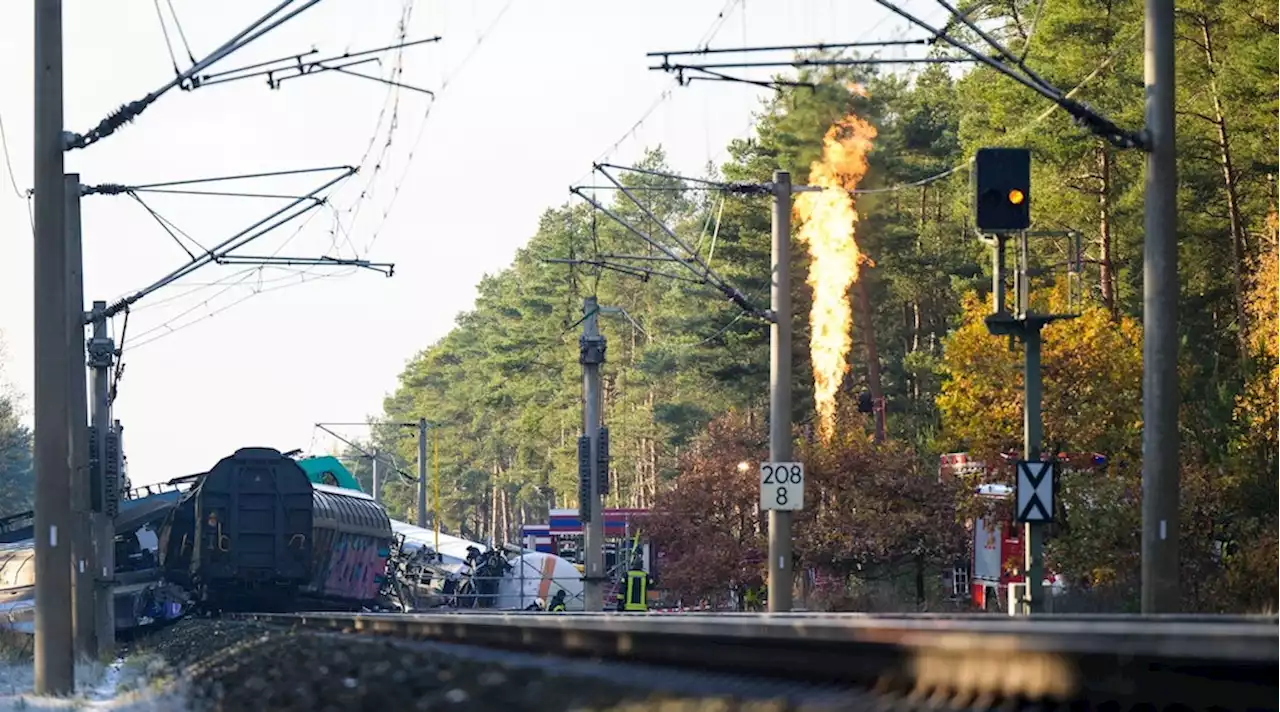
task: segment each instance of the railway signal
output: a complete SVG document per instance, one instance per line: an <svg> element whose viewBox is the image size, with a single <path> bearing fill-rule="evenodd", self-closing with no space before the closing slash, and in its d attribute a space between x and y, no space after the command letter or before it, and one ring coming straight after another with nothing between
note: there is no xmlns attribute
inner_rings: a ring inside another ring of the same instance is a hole
<svg viewBox="0 0 1280 712"><path fill-rule="evenodd" d="M1030 174L1030 153L1028 149L1012 148L981 148L976 152L972 175L975 224L979 230L987 232L1000 232L1024 230L1030 226L1030 207L1031 197Z"/></svg>

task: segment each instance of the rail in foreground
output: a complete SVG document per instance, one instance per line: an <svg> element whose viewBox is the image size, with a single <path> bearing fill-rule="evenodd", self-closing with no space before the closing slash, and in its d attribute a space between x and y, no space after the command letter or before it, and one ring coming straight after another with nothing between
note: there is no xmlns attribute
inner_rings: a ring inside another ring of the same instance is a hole
<svg viewBox="0 0 1280 712"><path fill-rule="evenodd" d="M561 656L580 656L805 681L847 684L886 693L985 706L1010 701L1059 704L1184 705L1194 708L1276 709L1279 629L1276 618L1177 616L1060 616L1027 619L981 616L761 615L661 615L488 613L418 614L297 613L293 614L243 614L235 617L271 624L467 644Z"/></svg>

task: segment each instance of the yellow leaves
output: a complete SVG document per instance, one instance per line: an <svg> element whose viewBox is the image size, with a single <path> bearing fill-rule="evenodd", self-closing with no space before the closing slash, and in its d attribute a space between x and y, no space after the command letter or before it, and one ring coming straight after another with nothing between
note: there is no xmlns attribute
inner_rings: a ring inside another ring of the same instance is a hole
<svg viewBox="0 0 1280 712"><path fill-rule="evenodd" d="M1274 357L1280 356L1280 247L1273 247L1258 259L1258 270L1253 276L1253 282L1245 307L1251 321L1251 335L1254 349Z"/></svg>
<svg viewBox="0 0 1280 712"><path fill-rule="evenodd" d="M1060 442L1069 449L1100 451L1114 456L1122 450L1137 451L1140 432L1142 354L1140 325L1128 317L1114 323L1105 309L1089 308L1079 318L1047 325L1042 334L1043 417L1046 443ZM946 340L943 362L949 377L937 401L949 440L974 452L989 453L1018 448L1023 428L1023 349L1019 342L1011 351L1008 338L990 335L983 320L991 308L972 294L964 299L962 326ZM1050 293L1037 293L1034 301L1053 303Z"/></svg>
<svg viewBox="0 0 1280 712"><path fill-rule="evenodd" d="M1248 307L1255 353L1251 355L1257 360L1257 368L1246 381L1244 392L1237 400L1237 416L1257 432L1258 439L1275 437L1277 416L1277 389L1280 385L1280 318L1277 311L1280 306L1280 261L1278 261L1277 214L1273 212L1268 216L1264 244L1256 270L1252 276Z"/></svg>

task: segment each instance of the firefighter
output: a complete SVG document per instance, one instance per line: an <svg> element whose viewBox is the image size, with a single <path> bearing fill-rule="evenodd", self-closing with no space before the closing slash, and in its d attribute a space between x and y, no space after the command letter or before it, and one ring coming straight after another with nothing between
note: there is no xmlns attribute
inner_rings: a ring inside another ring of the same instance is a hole
<svg viewBox="0 0 1280 712"><path fill-rule="evenodd" d="M642 568L640 558L633 559L631 568L626 572L625 589L625 599L621 601L621 610L628 612L647 612L647 587L650 582L649 576Z"/></svg>
<svg viewBox="0 0 1280 712"><path fill-rule="evenodd" d="M564 589L559 589L553 597L548 610L551 612L566 612L566 607L565 601L566 597L566 593Z"/></svg>

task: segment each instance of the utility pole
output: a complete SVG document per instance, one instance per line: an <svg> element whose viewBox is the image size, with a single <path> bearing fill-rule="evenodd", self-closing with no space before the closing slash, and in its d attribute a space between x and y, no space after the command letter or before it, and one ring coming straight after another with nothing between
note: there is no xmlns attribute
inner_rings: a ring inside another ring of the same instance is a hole
<svg viewBox="0 0 1280 712"><path fill-rule="evenodd" d="M595 296L584 298L583 334L580 341L580 362L583 367L583 437L587 440L585 472L580 453L580 475L586 477L588 482L580 484L580 516L584 524L584 562L585 566L584 587L584 610L588 612L600 612L604 610L603 583L606 577L603 568L603 541L604 529L600 508L599 465L599 436L601 424L600 394L601 386L600 368L605 359L606 341L599 332L598 323L599 306Z"/></svg>
<svg viewBox="0 0 1280 712"><path fill-rule="evenodd" d="M441 511L439 465L438 439L439 433L438 427L432 438L433 456L433 513L434 535L434 548L439 559L439 541L441 525Z"/></svg>
<svg viewBox="0 0 1280 712"><path fill-rule="evenodd" d="M67 238L65 230L63 115L62 0L36 0L34 10L34 310L35 402L34 463L36 486L34 525L36 564L34 639L34 689L37 694L69 694L74 686L72 617L72 526L70 460L68 437L68 369Z"/></svg>
<svg viewBox="0 0 1280 712"><path fill-rule="evenodd" d="M109 447L108 440L112 439L109 384L109 375L113 362L115 347L113 340L107 335L107 302L94 300L89 316L92 327L92 334L88 344L88 364L91 370L91 384L90 419L93 430L90 477L90 487L92 504L91 527L96 554L95 585L95 620L97 627L97 642L100 650L113 650L115 637L113 587L114 569L114 520L108 504L115 498L109 490L118 486L118 480L108 474L118 471L110 460L116 456L115 448Z"/></svg>
<svg viewBox="0 0 1280 712"><path fill-rule="evenodd" d="M379 453L375 447L371 460L372 474L372 495L375 501L380 503L379 473Z"/></svg>
<svg viewBox="0 0 1280 712"><path fill-rule="evenodd" d="M1012 313L1006 308L1005 287L1007 242L1010 230L993 234L993 273L992 285L993 313L985 319L989 333L1008 337L1022 341L1024 352L1024 433L1023 462L1041 464L1043 439L1041 351L1043 327L1060 319L1071 318L1073 314L1037 314L1030 309L1030 287L1028 231L1017 231L1016 267L1014 271L1014 303ZM1049 511L1040 517L1023 519L1023 513L1015 512L1015 521L1023 522L1023 569L1026 594L1013 605L1012 614L1045 613L1043 550L1043 527L1046 522L1051 521L1053 504L1050 500L1046 505ZM1015 477L1022 488L1022 463L1015 463ZM1052 492L1052 482L1047 488Z"/></svg>
<svg viewBox="0 0 1280 712"><path fill-rule="evenodd" d="M1041 333L1044 322L1028 314L1025 319L1023 333L1024 357L1024 461L1040 462L1043 434L1042 424ZM1027 603L1030 613L1042 613L1046 610L1044 593L1043 524L1038 522L1025 522L1024 526L1024 579L1027 589Z"/></svg>
<svg viewBox="0 0 1280 712"><path fill-rule="evenodd" d="M1177 266L1176 168L1174 103L1175 93L1174 0L1145 0L1145 63L1147 148L1145 187L1143 433L1141 607L1142 613L1170 613L1179 610L1179 448L1178 415L1179 405L1177 307L1179 292Z"/></svg>
<svg viewBox="0 0 1280 712"><path fill-rule="evenodd" d="M790 462L792 455L791 420L791 336L790 229L792 185L789 172L775 170L771 187L773 195L772 218L772 270L771 309L774 317L771 325L770 392L770 462ZM767 602L769 613L791 611L793 575L791 568L792 550L792 511L769 510L769 554Z"/></svg>
<svg viewBox="0 0 1280 712"><path fill-rule="evenodd" d="M89 469L88 434L88 408L85 372L86 358L84 330L83 262L80 204L81 190L78 173L64 175L68 281L68 412L68 439L71 455L71 503L74 522L71 542L73 561L73 627L76 658L93 659L98 657L94 616L94 573L96 569L91 523L92 502Z"/></svg>
<svg viewBox="0 0 1280 712"><path fill-rule="evenodd" d="M420 418L417 424L418 432L418 469L417 492L417 527L425 529L426 525L425 511L426 507L427 455L427 445L426 441L428 424L425 418Z"/></svg>

